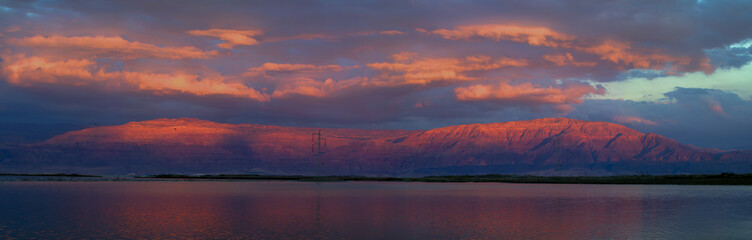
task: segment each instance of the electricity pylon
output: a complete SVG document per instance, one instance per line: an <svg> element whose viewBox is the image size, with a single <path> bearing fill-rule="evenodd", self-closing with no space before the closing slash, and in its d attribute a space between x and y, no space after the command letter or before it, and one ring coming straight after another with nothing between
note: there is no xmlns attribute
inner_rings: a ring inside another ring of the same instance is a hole
<svg viewBox="0 0 752 240"><path fill-rule="evenodd" d="M326 138L322 138L322 131L320 128L317 133L312 133L312 152L314 152L316 157L316 162L317 166L316 175L320 176L321 171L321 167L323 164L323 162L321 158L322 153L321 149L321 145L322 139L324 142L324 146L326 149Z"/></svg>
<svg viewBox="0 0 752 240"><path fill-rule="evenodd" d="M560 140L561 139L557 139L555 140L554 141L554 154L556 157L556 170L560 170L562 167L562 160L561 162L562 154L562 144Z"/></svg>

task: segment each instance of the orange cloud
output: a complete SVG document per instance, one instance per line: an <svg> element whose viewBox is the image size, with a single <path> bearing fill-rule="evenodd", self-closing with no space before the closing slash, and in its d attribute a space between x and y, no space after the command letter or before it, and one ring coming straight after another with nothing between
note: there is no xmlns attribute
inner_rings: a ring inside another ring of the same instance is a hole
<svg viewBox="0 0 752 240"><path fill-rule="evenodd" d="M705 102L708 108L709 109L714 112L722 116L728 116L725 112L721 104L717 100L711 99L706 99Z"/></svg>
<svg viewBox="0 0 752 240"><path fill-rule="evenodd" d="M499 41L510 41L526 43L533 46L542 46L554 48L565 48L598 56L602 60L634 68L664 69L667 63L677 66L688 66L693 60L688 57L676 57L658 53L652 50L633 48L629 42L605 39L601 40L583 39L557 32L548 28L541 27L495 24L475 25L459 26L453 29L439 29L431 31L423 29L417 29L417 31L440 36L447 39L462 40L470 40L474 38L484 38ZM558 64L589 66L595 64L588 62L577 63L565 56L558 56L550 55L545 60ZM704 61L696 69L712 73L712 67Z"/></svg>
<svg viewBox="0 0 752 240"><path fill-rule="evenodd" d="M656 125L657 123L653 121L638 117L630 116L616 116L612 117L612 119L617 122L623 124L635 124L652 125Z"/></svg>
<svg viewBox="0 0 752 240"><path fill-rule="evenodd" d="M607 40L597 45L591 46L580 46L575 48L580 51L597 55L602 59L615 63L633 67L636 68L643 68L660 69L664 68L666 63L670 63L678 65L686 65L691 62L691 58L687 57L676 57L655 53L642 53L634 51L629 43L612 40Z"/></svg>
<svg viewBox="0 0 752 240"><path fill-rule="evenodd" d="M309 78L298 78L291 80L289 80L277 86L271 96L275 98L283 98L292 95L300 95L316 97L327 97L339 91L358 86L363 86L368 80L368 78L357 77L349 79L336 81L329 78L324 81L319 81Z"/></svg>
<svg viewBox="0 0 752 240"><path fill-rule="evenodd" d="M596 65L596 63L594 62L579 62L575 61L573 57L570 53L567 53L563 55L545 55L544 58L546 60L553 63L558 66L568 66L587 67L591 67Z"/></svg>
<svg viewBox="0 0 752 240"><path fill-rule="evenodd" d="M311 40L316 39L335 40L340 39L344 37L359 36L382 35L388 35L392 36L397 35L401 35L405 34L404 32L395 30L389 30L385 31L370 31L350 33L334 35L313 33L311 34L302 34L289 36L275 37L266 37L262 40L265 42L273 42L293 40Z"/></svg>
<svg viewBox="0 0 752 240"><path fill-rule="evenodd" d="M264 32L253 30L242 30L220 29L209 29L207 30L192 30L187 32L188 34L196 36L206 36L218 38L224 42L217 45L222 48L231 49L238 45L247 45L249 46L258 44L257 40L252 37L260 35Z"/></svg>
<svg viewBox="0 0 752 240"><path fill-rule="evenodd" d="M294 73L306 72L308 73L312 72L333 71L337 72L343 69L340 65L322 65L300 64L287 64L269 63L265 63L259 67L249 68L247 72L243 76L250 76L265 75L268 73L283 73L281 72Z"/></svg>
<svg viewBox="0 0 752 240"><path fill-rule="evenodd" d="M111 88L135 89L152 92L156 94L175 94L179 93L197 95L227 95L246 98L261 101L269 101L269 97L241 83L229 82L222 76L201 77L196 75L180 73L168 74L147 73L127 71L118 72L118 71L109 72L97 67L95 62L87 59L58 61L52 61L39 57L30 57L16 56L3 63L2 74L6 76L11 84L23 86L32 86L39 83L80 86L91 86L100 83L105 84Z"/></svg>
<svg viewBox="0 0 752 240"><path fill-rule="evenodd" d="M448 39L459 39L468 40L477 37L487 38L498 41L505 40L526 43L533 46L564 47L569 46L574 37L564 34L556 32L548 28L542 27L530 27L514 25L494 24L488 24L486 25L475 25L459 26L453 29L440 29L429 31L422 29L418 29L418 31L438 35Z"/></svg>
<svg viewBox="0 0 752 240"><path fill-rule="evenodd" d="M303 40L324 39L334 39L340 36L332 36L321 34L301 34L299 35L288 36L278 37L265 37L264 40L266 42L276 42L280 41L297 40Z"/></svg>
<svg viewBox="0 0 752 240"><path fill-rule="evenodd" d="M88 81L94 80L93 74L90 72L90 68L96 63L86 59L77 60L77 59L55 62L50 62L45 59L37 57L26 58L22 56L19 56L7 59L3 63L2 74L7 78L8 82L15 85L30 86L34 83L55 83L60 78L70 79L67 85L86 85Z"/></svg>
<svg viewBox="0 0 752 240"><path fill-rule="evenodd" d="M363 84L369 78L355 78L336 81L330 78L325 77L327 73L338 72L345 69L358 68L358 66L352 66L344 67L337 65L287 64L269 63L265 63L258 67L250 68L242 75L246 77L264 77L257 80L269 79L274 86L274 90L271 96L275 98L282 98L294 95L300 95L316 97L326 97L338 91L355 86ZM325 78L325 80L316 80Z"/></svg>
<svg viewBox="0 0 752 240"><path fill-rule="evenodd" d="M400 31L394 30L389 30L387 31L383 31L379 32L379 34L384 35L402 35L406 33Z"/></svg>
<svg viewBox="0 0 752 240"><path fill-rule="evenodd" d="M465 101L478 101L495 100L521 102L544 104L578 104L583 102L582 98L586 95L591 94L604 94L603 89L596 88L590 85L583 84L560 88L548 87L541 87L535 84L528 83L524 83L517 85L511 85L506 83L502 83L497 85L487 85L479 84L466 87L460 87L455 89L455 95L458 100Z"/></svg>
<svg viewBox="0 0 752 240"><path fill-rule="evenodd" d="M336 80L326 77L323 81L316 78L324 79L325 73L336 72L355 67L344 67L337 65L285 64L271 63L265 63L258 67L250 68L242 76L249 77L256 77L261 76L273 80L274 89L271 97L280 98L295 95L301 95L317 97L326 97L343 90L355 87L363 88L372 87L388 87L414 84L423 85L436 81L463 81L474 80L477 79L466 75L464 72L489 70L507 67L513 67L527 66L527 61L521 59L499 58L495 59L487 56L478 55L461 58L429 58L421 57L412 52L404 52L391 55L393 62L375 63L367 64L368 68L379 71L378 77L359 77L341 80Z"/></svg>
<svg viewBox="0 0 752 240"><path fill-rule="evenodd" d="M127 59L147 58L166 59L206 59L217 55L217 51L203 51L194 47L160 47L155 45L133 41L129 41L120 37L88 36L69 37L53 35L54 36L42 36L38 35L36 36L18 39L10 39L8 42L14 45L37 48L41 47L48 48L52 48L69 49L89 54L100 55L109 55Z"/></svg>
<svg viewBox="0 0 752 240"><path fill-rule="evenodd" d="M205 95L212 95L216 94L247 98L259 101L270 101L269 97L241 83L235 83L227 82L223 77L219 76L212 78L202 78L196 75L179 73L173 74L160 74L133 72L114 72L109 74L111 78L115 79L119 78L126 82L137 86L139 90L146 90L161 94L171 94L180 93L191 94L200 96ZM103 72L102 76L106 76Z"/></svg>
<svg viewBox="0 0 752 240"><path fill-rule="evenodd" d="M416 53L405 52L392 55L393 62L376 63L366 64L370 68L380 72L378 80L371 83L377 85L389 86L411 84L419 84L423 85L437 81L461 81L474 80L475 78L465 75L465 72L473 71L499 69L505 67L520 67L528 65L527 61L523 59L500 58L496 59L486 56L481 55L462 58L427 58L419 57Z"/></svg>

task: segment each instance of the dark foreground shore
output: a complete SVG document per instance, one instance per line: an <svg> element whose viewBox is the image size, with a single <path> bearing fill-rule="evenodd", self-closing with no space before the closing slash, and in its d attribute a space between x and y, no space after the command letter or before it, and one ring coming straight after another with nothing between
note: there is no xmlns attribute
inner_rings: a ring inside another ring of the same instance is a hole
<svg viewBox="0 0 752 240"><path fill-rule="evenodd" d="M151 181L191 181L214 180L239 181L306 181L319 182L342 181L370 181L393 182L488 182L511 183L536 183L559 184L660 184L683 185L752 185L752 174L736 174L730 173L694 175L632 175L610 176L544 176L522 175L500 175L496 174L482 175L458 175L415 177L375 177L353 176L320 176L284 175L231 174L205 175L164 174L129 177L109 177L93 175L71 174L0 174L0 181Z"/></svg>

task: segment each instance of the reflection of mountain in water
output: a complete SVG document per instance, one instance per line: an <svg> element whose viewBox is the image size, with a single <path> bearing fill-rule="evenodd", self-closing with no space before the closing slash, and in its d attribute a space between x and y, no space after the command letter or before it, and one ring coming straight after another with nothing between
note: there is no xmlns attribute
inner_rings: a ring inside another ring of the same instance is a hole
<svg viewBox="0 0 752 240"><path fill-rule="evenodd" d="M82 237L96 239L359 239L711 239L748 239L752 231L748 226L752 210L749 200L752 192L747 186L712 187L665 185L660 186L616 185L460 183L289 182L102 182L86 184L71 182L42 182L31 184L0 184L0 192L10 197L0 198L0 204L13 207L0 208L0 239L78 239Z"/></svg>

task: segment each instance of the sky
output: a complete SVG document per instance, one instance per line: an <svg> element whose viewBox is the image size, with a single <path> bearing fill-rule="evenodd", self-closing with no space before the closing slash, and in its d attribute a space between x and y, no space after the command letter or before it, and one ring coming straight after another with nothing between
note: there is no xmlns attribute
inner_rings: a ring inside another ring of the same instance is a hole
<svg viewBox="0 0 752 240"><path fill-rule="evenodd" d="M397 129L427 129L459 124L484 123L558 117L618 123L643 132L654 132L688 144L712 148L752 148L752 53L752 1L582 1L560 0L495 1L426 0L374 1L14 1L0 0L0 123L109 125L160 118L188 117L228 123L250 123L314 127Z"/></svg>

